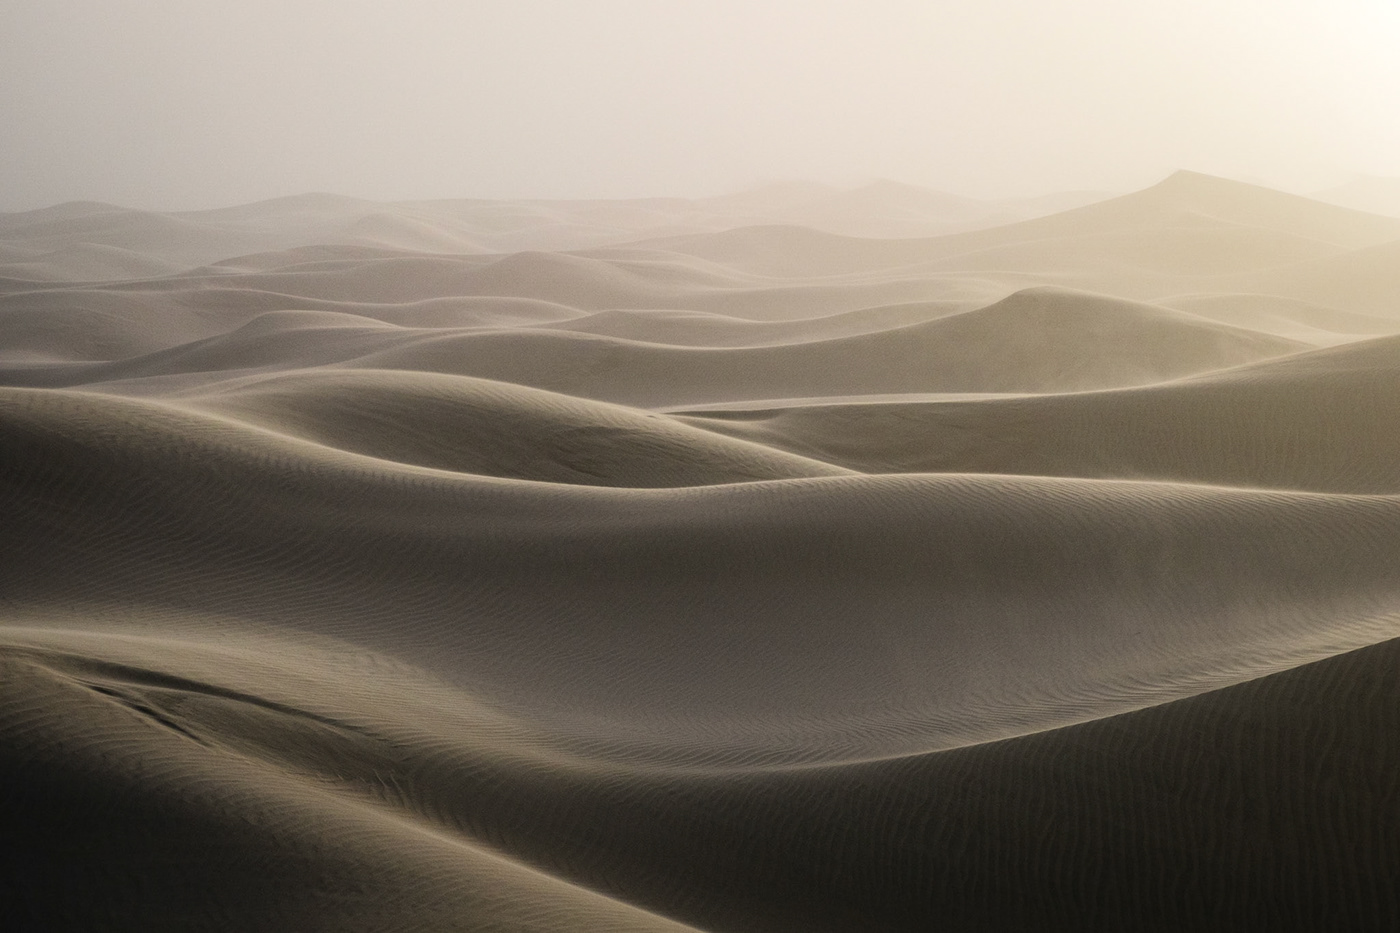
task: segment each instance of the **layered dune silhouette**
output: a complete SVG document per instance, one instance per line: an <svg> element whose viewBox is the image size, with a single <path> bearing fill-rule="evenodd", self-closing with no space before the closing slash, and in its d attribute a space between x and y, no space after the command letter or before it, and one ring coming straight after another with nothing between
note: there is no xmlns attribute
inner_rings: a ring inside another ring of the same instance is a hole
<svg viewBox="0 0 1400 933"><path fill-rule="evenodd" d="M1400 926L1400 264L1400 220L1186 171L1134 195L984 204L884 183L854 192L786 185L708 201L371 203L319 195L172 216L80 203L0 217L0 609L0 792L5 857L2 912L26 930L1388 930Z"/></svg>

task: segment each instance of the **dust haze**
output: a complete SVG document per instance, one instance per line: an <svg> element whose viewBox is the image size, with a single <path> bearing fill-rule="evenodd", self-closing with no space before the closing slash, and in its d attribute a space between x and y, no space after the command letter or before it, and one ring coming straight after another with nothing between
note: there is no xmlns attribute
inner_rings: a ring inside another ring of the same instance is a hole
<svg viewBox="0 0 1400 933"><path fill-rule="evenodd" d="M1135 4L1097 0L1063 2L663 2L377 2L322 0L205 5L156 0L21 0L8 6L0 41L0 209L17 210L82 198L158 210L214 207L315 190L379 199L698 196L793 178L848 185L886 178L977 197L1027 196L1067 190L1128 191L1184 168L1303 191L1339 184L1354 174L1400 176L1400 122L1392 118L1400 92L1400 12L1384 0Z"/></svg>

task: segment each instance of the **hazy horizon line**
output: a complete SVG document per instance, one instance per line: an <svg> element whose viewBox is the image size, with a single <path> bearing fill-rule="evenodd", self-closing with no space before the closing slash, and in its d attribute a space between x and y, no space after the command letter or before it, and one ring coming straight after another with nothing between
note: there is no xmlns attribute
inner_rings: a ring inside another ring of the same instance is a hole
<svg viewBox="0 0 1400 933"><path fill-rule="evenodd" d="M1387 176L1356 172L1338 174L1329 184L1287 185L1255 177L1230 175L1181 167L1155 174L1153 180L1130 187L1103 185L1051 188L1030 193L983 194L966 192L887 175L875 175L835 180L796 176L760 178L750 183L705 194L637 194L609 196L569 195L535 195L501 196L470 194L449 194L397 197L383 197L326 189L293 191L245 200L208 202L198 206L148 206L96 197L75 197L28 207L0 207L0 213L13 214L29 213L71 205L96 204L119 209L160 213L194 213L311 197L322 197L382 204L405 204L429 202L569 203L586 202L711 201L786 188L812 188L814 196L850 193L887 184L978 203L1021 202L1072 194L1100 194L1111 197L1149 189L1179 174L1195 174L1307 197L1352 184L1368 182L1393 182L1400 186L1400 176Z"/></svg>

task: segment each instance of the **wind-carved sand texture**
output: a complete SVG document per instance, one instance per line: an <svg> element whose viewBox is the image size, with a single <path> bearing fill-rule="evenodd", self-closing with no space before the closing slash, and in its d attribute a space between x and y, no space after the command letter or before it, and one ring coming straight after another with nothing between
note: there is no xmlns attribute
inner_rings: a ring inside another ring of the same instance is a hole
<svg viewBox="0 0 1400 933"><path fill-rule="evenodd" d="M1184 172L1142 192L1097 203L987 206L884 185L845 193L790 186L707 202L437 203L386 205L314 196L186 216L78 204L0 217L0 504L0 789L4 926L28 930L878 931L883 930L1395 930L1400 921L1400 220Z"/></svg>

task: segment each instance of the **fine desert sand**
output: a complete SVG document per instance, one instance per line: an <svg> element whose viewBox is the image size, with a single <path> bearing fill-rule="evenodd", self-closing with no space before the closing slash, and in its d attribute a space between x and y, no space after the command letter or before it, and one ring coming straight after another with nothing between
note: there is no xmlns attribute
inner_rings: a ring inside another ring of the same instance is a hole
<svg viewBox="0 0 1400 933"><path fill-rule="evenodd" d="M19 930L440 931L1299 931L1400 930L1400 218L1184 171L1135 194L984 203L884 182L853 191L789 184L708 200L376 203L322 194L174 215L79 202L0 216L0 787L4 927Z"/></svg>

